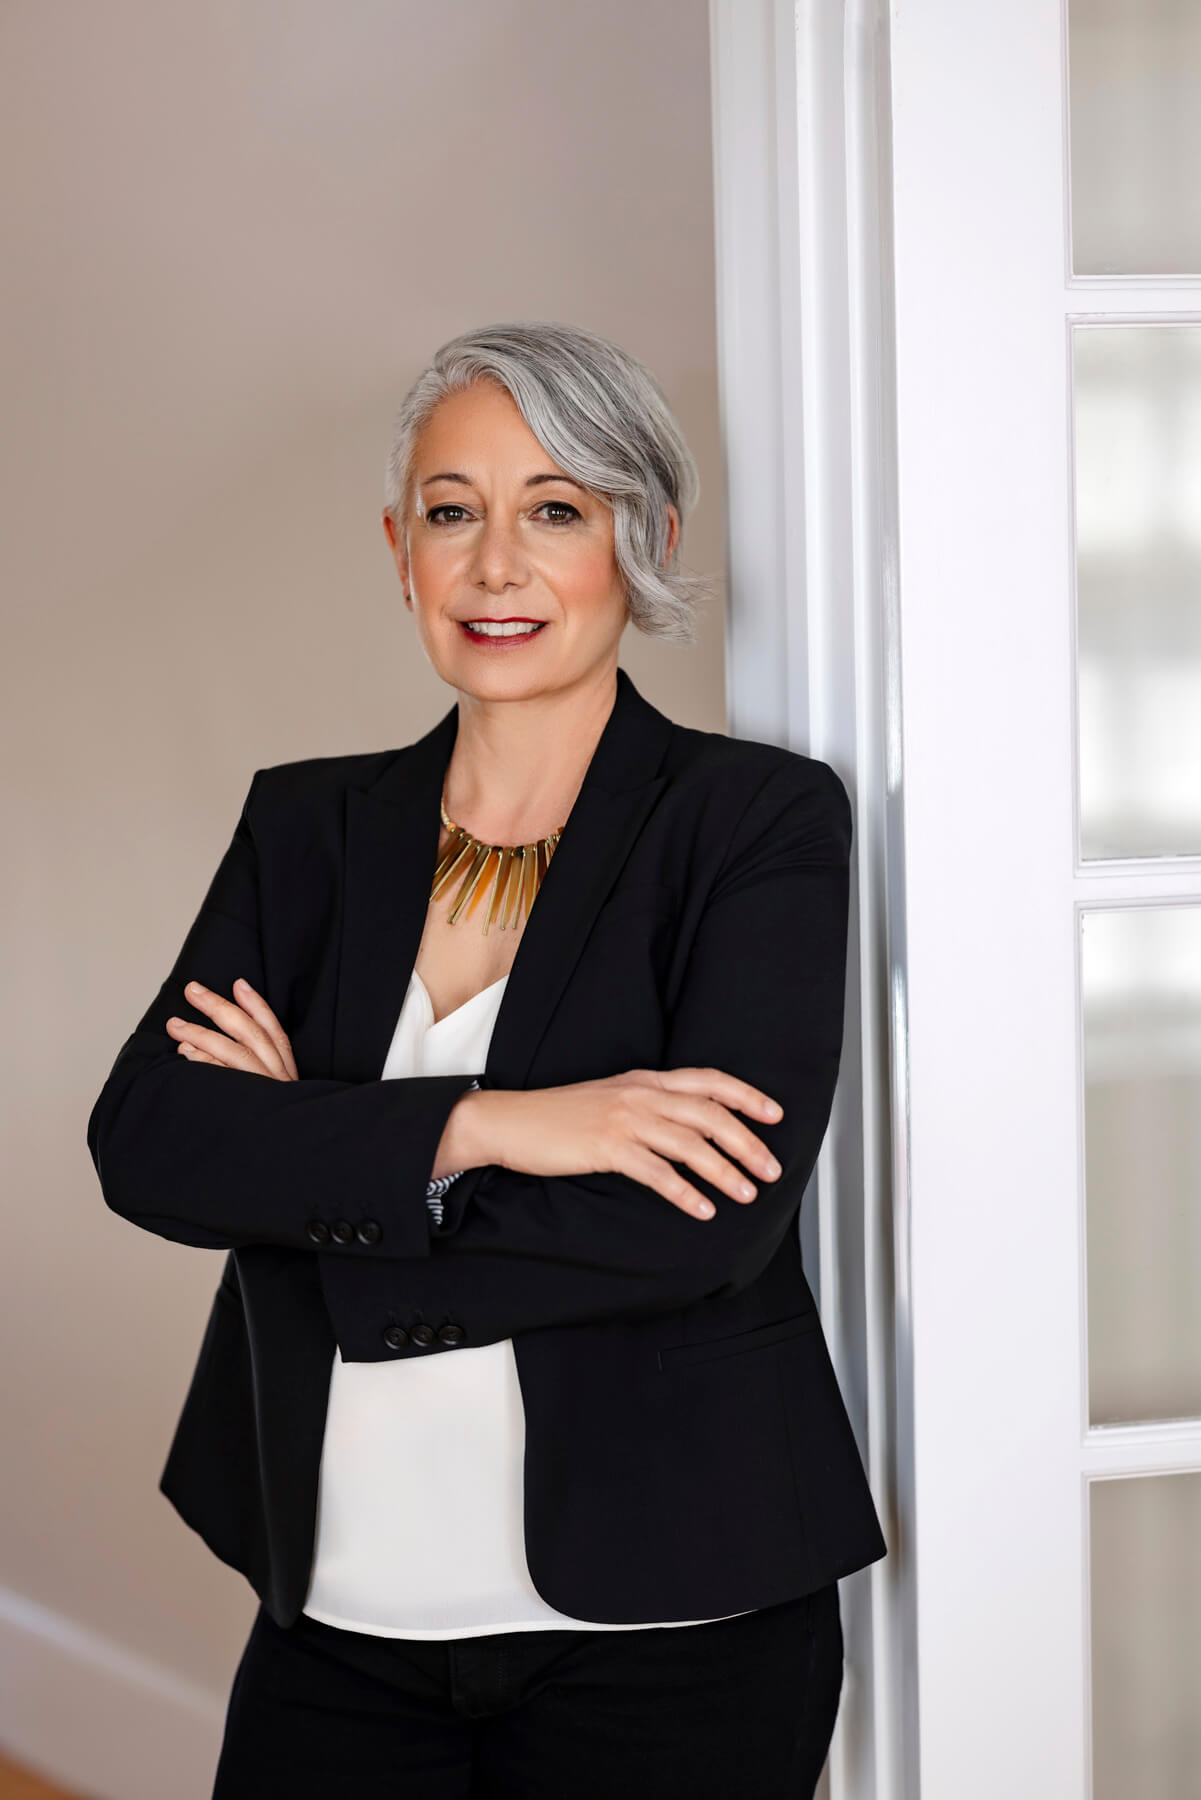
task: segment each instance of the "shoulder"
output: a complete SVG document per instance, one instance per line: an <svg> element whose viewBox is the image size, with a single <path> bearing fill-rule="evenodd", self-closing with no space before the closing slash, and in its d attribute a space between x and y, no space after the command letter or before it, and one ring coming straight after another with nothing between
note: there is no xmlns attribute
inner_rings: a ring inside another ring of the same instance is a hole
<svg viewBox="0 0 1201 1800"><path fill-rule="evenodd" d="M716 825L735 828L744 843L747 835L771 830L782 818L793 822L808 819L850 842L852 810L847 788L834 768L824 760L779 745L676 725L665 773L676 792L691 795Z"/></svg>
<svg viewBox="0 0 1201 1800"><path fill-rule="evenodd" d="M347 786L367 786L398 754L396 747L377 751L316 756L267 765L255 770L251 786L253 792L281 802L294 798L308 800L341 793Z"/></svg>
<svg viewBox="0 0 1201 1800"><path fill-rule="evenodd" d="M255 770L245 799L244 816L256 835L265 829L270 836L293 825L307 832L313 829L314 822L327 813L332 821L340 821L344 794L348 788L368 786L397 754L396 748L377 751L316 756L269 764Z"/></svg>

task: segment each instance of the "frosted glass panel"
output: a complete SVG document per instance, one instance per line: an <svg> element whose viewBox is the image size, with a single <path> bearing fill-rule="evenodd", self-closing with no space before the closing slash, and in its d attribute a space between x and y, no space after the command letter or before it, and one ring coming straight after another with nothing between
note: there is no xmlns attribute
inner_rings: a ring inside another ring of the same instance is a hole
<svg viewBox="0 0 1201 1800"><path fill-rule="evenodd" d="M1201 270L1201 5L1197 0L1069 0L1069 37L1073 266L1076 274L1191 274Z"/></svg>
<svg viewBox="0 0 1201 1800"><path fill-rule="evenodd" d="M1084 859L1201 854L1201 325L1078 326L1073 333L1076 500L1081 854Z"/></svg>
<svg viewBox="0 0 1201 1800"><path fill-rule="evenodd" d="M1082 914L1082 932L1090 1418L1094 1424L1201 1415L1201 906L1179 905L1091 911Z"/></svg>
<svg viewBox="0 0 1201 1800"><path fill-rule="evenodd" d="M1094 1800L1196 1800L1201 1793L1201 1474L1187 1474L1092 1482L1090 1492L1092 1685Z"/></svg>

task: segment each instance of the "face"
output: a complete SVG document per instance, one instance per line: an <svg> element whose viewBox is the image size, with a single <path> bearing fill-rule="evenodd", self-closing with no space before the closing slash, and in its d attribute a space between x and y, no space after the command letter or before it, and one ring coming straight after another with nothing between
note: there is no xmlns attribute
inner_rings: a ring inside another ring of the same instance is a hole
<svg viewBox="0 0 1201 1800"><path fill-rule="evenodd" d="M618 644L629 614L614 551L612 513L607 503L566 476L533 435L508 391L486 380L448 397L435 409L416 442L409 513L400 530L385 512L384 524L422 648L439 675L458 690L486 698L518 698L563 688L616 668ZM678 536L678 520L673 510L668 556Z"/></svg>

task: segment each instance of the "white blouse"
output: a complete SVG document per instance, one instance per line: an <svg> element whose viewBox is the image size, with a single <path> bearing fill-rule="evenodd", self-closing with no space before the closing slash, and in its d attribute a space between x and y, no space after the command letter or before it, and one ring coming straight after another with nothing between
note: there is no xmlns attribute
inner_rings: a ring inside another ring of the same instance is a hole
<svg viewBox="0 0 1201 1800"><path fill-rule="evenodd" d="M631 1630L655 1627L576 1620L552 1608L534 1589L525 1557L523 1526L523 1468L525 1419L511 1338L501 1342L390 1362L344 1362L335 1349L319 1478L315 1554L304 1613L333 1626L390 1637L437 1639L537 1628ZM414 968L381 1078L482 1071L508 977L502 977L438 1021L422 980ZM665 1626L710 1622L672 1620ZM449 1184L431 1182L431 1195Z"/></svg>

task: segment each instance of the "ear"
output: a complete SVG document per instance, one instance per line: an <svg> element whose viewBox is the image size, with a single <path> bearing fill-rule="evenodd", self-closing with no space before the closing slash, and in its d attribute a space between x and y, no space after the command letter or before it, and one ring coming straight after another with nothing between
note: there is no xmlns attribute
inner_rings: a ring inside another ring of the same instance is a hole
<svg viewBox="0 0 1201 1800"><path fill-rule="evenodd" d="M394 520L386 508L381 515L385 532L404 592L406 605L411 606L409 591L409 573L407 543L405 537L397 528Z"/></svg>
<svg viewBox="0 0 1201 1800"><path fill-rule="evenodd" d="M664 561L668 563L679 541L681 528L679 514L673 503L667 502L667 509L669 520L669 532Z"/></svg>

